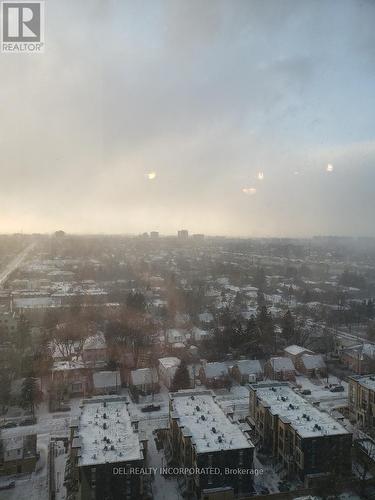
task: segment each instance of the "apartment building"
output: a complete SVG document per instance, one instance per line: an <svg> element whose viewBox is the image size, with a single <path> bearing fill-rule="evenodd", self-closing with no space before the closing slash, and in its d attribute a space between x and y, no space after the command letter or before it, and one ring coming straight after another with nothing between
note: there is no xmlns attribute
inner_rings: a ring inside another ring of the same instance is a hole
<svg viewBox="0 0 375 500"><path fill-rule="evenodd" d="M349 397L349 418L362 427L375 427L375 375L354 375L349 378L348 399Z"/></svg>
<svg viewBox="0 0 375 500"><path fill-rule="evenodd" d="M225 498L229 495L235 495L246 494L252 491L253 444L236 423L227 416L216 402L212 392L208 390L185 390L170 394L169 428L165 448L166 456L170 464L177 467L196 469L195 473L184 475L181 479L182 494L190 498ZM231 473L239 468L247 469L248 473L241 475Z"/></svg>
<svg viewBox="0 0 375 500"><path fill-rule="evenodd" d="M96 500L141 499L149 498L146 482L141 474L136 474L131 471L144 466L147 443L138 433L138 422L132 420L128 412L126 399L122 397L106 397L84 400L80 416L71 422L70 451L70 457L65 479L67 485L69 498L73 498L77 500Z"/></svg>
<svg viewBox="0 0 375 500"><path fill-rule="evenodd" d="M249 414L254 424L259 446L267 453L274 457L284 468L290 477L297 476L302 480L308 481L313 479L330 475L343 475L351 473L351 460L350 456L352 440L352 435L340 424L329 415L320 411L298 394L285 382L270 381L249 385Z"/></svg>

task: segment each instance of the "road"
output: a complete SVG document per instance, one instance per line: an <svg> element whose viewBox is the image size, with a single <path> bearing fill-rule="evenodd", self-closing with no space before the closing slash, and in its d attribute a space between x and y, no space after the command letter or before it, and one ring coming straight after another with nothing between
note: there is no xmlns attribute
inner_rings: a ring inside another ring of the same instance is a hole
<svg viewBox="0 0 375 500"><path fill-rule="evenodd" d="M358 334L349 333L345 331L338 329L331 328L327 328L328 331L334 335L343 338L354 341L354 342L359 343L358 344L362 342L375 345L375 341L370 340L363 335L363 332L362 334L358 333Z"/></svg>
<svg viewBox="0 0 375 500"><path fill-rule="evenodd" d="M2 288L4 284L7 280L11 273L15 271L22 263L28 255L33 248L35 247L35 243L32 243L29 245L23 250L1 271L0 272L0 289Z"/></svg>

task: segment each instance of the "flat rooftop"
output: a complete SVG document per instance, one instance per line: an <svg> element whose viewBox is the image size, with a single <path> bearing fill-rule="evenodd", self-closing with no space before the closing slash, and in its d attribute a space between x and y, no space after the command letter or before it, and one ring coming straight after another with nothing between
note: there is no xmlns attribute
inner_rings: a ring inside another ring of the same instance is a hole
<svg viewBox="0 0 375 500"><path fill-rule="evenodd" d="M102 400L97 399L92 402L86 402L83 407L80 417L77 421L78 425L78 435L73 442L73 447L80 448L79 455L79 466L83 466L94 465L102 463L109 463L134 461L143 459L143 446L139 439L139 435L134 430L132 426L131 419L126 406L125 400L109 400L104 398Z"/></svg>
<svg viewBox="0 0 375 500"><path fill-rule="evenodd" d="M179 418L180 424L184 429L185 435L190 435L196 447L198 453L205 453L226 450L236 449L253 448L253 444L248 439L238 426L229 419L215 401L210 391L182 391L171 394L173 410L172 414L172 418Z"/></svg>
<svg viewBox="0 0 375 500"><path fill-rule="evenodd" d="M359 383L362 386L373 391L375 391L375 374L372 375L356 376L349 377Z"/></svg>
<svg viewBox="0 0 375 500"><path fill-rule="evenodd" d="M268 407L273 415L278 415L282 421L291 425L301 437L305 438L332 435L350 434L344 427L328 414L320 411L301 396L295 393L289 385L285 384L260 383L249 386L256 391L257 397L262 400L263 404Z"/></svg>

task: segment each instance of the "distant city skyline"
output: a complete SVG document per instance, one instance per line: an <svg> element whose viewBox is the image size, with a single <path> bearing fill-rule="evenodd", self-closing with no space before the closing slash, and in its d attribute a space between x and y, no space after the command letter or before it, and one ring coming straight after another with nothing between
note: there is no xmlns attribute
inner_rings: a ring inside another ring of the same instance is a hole
<svg viewBox="0 0 375 500"><path fill-rule="evenodd" d="M328 2L285 0L218 0L214 2L167 0L148 2L84 0L80 2L49 0L46 9L46 49L44 54L0 54L0 152L0 233L65 231L80 234L138 234L157 230L162 235L175 235L180 228L210 236L249 237L308 237L316 235L375 236L375 135L375 2L364 0L332 0Z"/></svg>

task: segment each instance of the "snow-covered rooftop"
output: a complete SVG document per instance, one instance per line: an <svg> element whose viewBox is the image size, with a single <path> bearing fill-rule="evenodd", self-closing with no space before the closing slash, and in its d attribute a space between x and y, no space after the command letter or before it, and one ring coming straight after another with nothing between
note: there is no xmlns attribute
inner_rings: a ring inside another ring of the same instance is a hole
<svg viewBox="0 0 375 500"><path fill-rule="evenodd" d="M270 363L272 367L272 368L275 372L288 371L294 371L295 369L294 365L291 359L286 357L274 357L270 358Z"/></svg>
<svg viewBox="0 0 375 500"><path fill-rule="evenodd" d="M261 364L259 360L240 360L233 363L233 366L237 366L239 369L242 375L247 374L255 374L260 373L262 372L262 368Z"/></svg>
<svg viewBox="0 0 375 500"><path fill-rule="evenodd" d="M105 349L106 347L106 341L103 333L99 333L99 334L88 337L85 341L83 347L83 351L88 350Z"/></svg>
<svg viewBox="0 0 375 500"><path fill-rule="evenodd" d="M134 430L131 423L131 419L124 400L106 399L99 400L97 399L90 402L86 402L83 407L78 422L78 433L79 437L76 441L76 446L80 447L79 458L79 465L84 466L93 465L101 463L110 463L143 460L143 447L139 440L139 436Z"/></svg>
<svg viewBox="0 0 375 500"><path fill-rule="evenodd" d="M163 358L159 358L159 364L161 364L162 365L164 369L174 368L179 366L181 362L179 358L175 357L165 357Z"/></svg>
<svg viewBox="0 0 375 500"><path fill-rule="evenodd" d="M303 353L309 353L313 352L303 347L296 345L290 345L284 349L284 353L285 352L290 355L297 355Z"/></svg>
<svg viewBox="0 0 375 500"><path fill-rule="evenodd" d="M301 396L295 393L289 385L281 383L260 383L252 386L256 391L257 397L262 400L264 405L269 407L271 413L278 416L283 421L290 424L302 438L332 435L349 434L347 430L327 413L323 413L313 406Z"/></svg>
<svg viewBox="0 0 375 500"><path fill-rule="evenodd" d="M207 363L204 367L205 374L206 378L212 378L226 376L228 373L228 367L226 363L222 362L213 362L211 363Z"/></svg>
<svg viewBox="0 0 375 500"><path fill-rule="evenodd" d="M355 380L362 386L373 391L375 391L375 375L367 375L363 376L352 376L351 378Z"/></svg>
<svg viewBox="0 0 375 500"><path fill-rule="evenodd" d="M210 391L180 391L171 394L173 411L172 417L179 418L180 425L184 428L185 435L190 435L196 447L198 453L204 453L225 450L235 449L252 448L253 444L247 438L238 426L228 418L220 407L215 401Z"/></svg>
<svg viewBox="0 0 375 500"><path fill-rule="evenodd" d="M321 368L322 369L326 368L326 365L321 354L303 354L301 360L306 369L317 369Z"/></svg>

